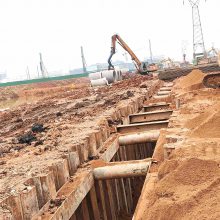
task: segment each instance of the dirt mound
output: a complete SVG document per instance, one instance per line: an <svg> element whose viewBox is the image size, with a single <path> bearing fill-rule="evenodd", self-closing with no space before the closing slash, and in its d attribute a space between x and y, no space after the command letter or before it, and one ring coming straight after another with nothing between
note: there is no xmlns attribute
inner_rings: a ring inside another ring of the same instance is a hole
<svg viewBox="0 0 220 220"><path fill-rule="evenodd" d="M166 161L162 164L161 165L159 168L158 173L158 178L161 179L174 170L178 167L178 161L176 160L168 160Z"/></svg>
<svg viewBox="0 0 220 220"><path fill-rule="evenodd" d="M202 138L220 138L220 111L218 110L220 106L217 104L206 108L208 109L201 113L197 116L188 121L185 125L185 126L191 130L191 132L190 136Z"/></svg>
<svg viewBox="0 0 220 220"><path fill-rule="evenodd" d="M202 82L205 75L204 73L197 69L195 70L194 70L189 74L186 76L180 78L176 80L176 86L175 84L176 89L180 89L186 91L192 90L196 89L201 88L203 87Z"/></svg>
<svg viewBox="0 0 220 220"><path fill-rule="evenodd" d="M216 162L208 160L203 160L195 158L191 158L180 163L174 171L169 173L163 178L157 182L155 190L152 193L150 197L148 206L145 210L144 214L143 219L220 219L220 207L218 203L220 196L220 177L219 179L220 171L219 164Z"/></svg>
<svg viewBox="0 0 220 220"><path fill-rule="evenodd" d="M192 132L192 134L194 137L207 138L220 138L220 112L213 114L198 127Z"/></svg>

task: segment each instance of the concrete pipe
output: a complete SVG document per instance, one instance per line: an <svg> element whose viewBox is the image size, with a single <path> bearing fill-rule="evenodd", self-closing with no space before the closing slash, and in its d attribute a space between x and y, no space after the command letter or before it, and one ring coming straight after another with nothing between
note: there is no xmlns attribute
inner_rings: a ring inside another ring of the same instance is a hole
<svg viewBox="0 0 220 220"><path fill-rule="evenodd" d="M128 68L122 68L121 71L122 74L124 74L130 71L129 70Z"/></svg>
<svg viewBox="0 0 220 220"><path fill-rule="evenodd" d="M102 77L101 72L97 72L93 73L90 73L89 76L90 80L95 80L103 78Z"/></svg>
<svg viewBox="0 0 220 220"><path fill-rule="evenodd" d="M102 77L107 79L108 83L112 83L116 81L116 71L114 70L105 70L107 71L102 71L101 73Z"/></svg>
<svg viewBox="0 0 220 220"><path fill-rule="evenodd" d="M154 131L152 132L144 132L135 134L125 135L119 137L119 145L123 145L121 146L128 145L137 144L149 142L156 141L158 140L160 133L159 131Z"/></svg>
<svg viewBox="0 0 220 220"><path fill-rule="evenodd" d="M148 172L149 166L152 163L146 160L137 160L135 161L129 161L113 163L108 163L112 165L108 165L103 167L98 167L94 169L93 174L95 179L100 180L110 179L125 178L141 176L146 176Z"/></svg>
<svg viewBox="0 0 220 220"><path fill-rule="evenodd" d="M102 79L91 80L91 83L92 87L101 86L109 85L108 84L108 82L106 78L100 78Z"/></svg>
<svg viewBox="0 0 220 220"><path fill-rule="evenodd" d="M117 70L116 73L116 81L121 81L122 79L122 74L121 70Z"/></svg>

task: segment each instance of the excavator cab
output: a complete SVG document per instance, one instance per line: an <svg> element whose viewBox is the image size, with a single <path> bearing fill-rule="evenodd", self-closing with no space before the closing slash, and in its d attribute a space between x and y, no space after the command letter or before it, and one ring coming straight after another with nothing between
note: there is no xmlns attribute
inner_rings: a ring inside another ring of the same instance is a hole
<svg viewBox="0 0 220 220"><path fill-rule="evenodd" d="M147 68L149 64L147 63L149 62L142 62L141 64L141 68L143 71L147 71Z"/></svg>
<svg viewBox="0 0 220 220"><path fill-rule="evenodd" d="M142 62L139 70L141 74L145 75L148 74L149 70L148 69L148 64L149 66L148 62Z"/></svg>

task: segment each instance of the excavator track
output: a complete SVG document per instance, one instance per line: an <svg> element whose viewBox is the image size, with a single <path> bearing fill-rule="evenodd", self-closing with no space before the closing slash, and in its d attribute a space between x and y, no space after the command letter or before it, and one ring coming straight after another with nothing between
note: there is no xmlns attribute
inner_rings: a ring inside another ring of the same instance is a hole
<svg viewBox="0 0 220 220"><path fill-rule="evenodd" d="M215 73L206 75L203 80L203 82L204 86L208 88L212 88L216 89L220 88L220 71L219 73Z"/></svg>
<svg viewBox="0 0 220 220"><path fill-rule="evenodd" d="M159 71L158 78L161 80L173 80L179 77L184 76L190 73L193 69L191 68L185 68L181 69L177 69L167 70Z"/></svg>

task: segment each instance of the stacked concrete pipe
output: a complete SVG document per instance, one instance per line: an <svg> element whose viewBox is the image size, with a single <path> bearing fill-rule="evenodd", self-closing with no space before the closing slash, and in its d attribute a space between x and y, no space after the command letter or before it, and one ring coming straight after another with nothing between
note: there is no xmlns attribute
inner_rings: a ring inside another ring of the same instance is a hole
<svg viewBox="0 0 220 220"><path fill-rule="evenodd" d="M107 71L102 71L101 73L102 77L105 77L108 81L108 83L112 83L116 81L117 79L116 71L114 70L105 70Z"/></svg>
<svg viewBox="0 0 220 220"><path fill-rule="evenodd" d="M116 81L121 81L122 79L122 74L121 70L117 70L116 73Z"/></svg>
<svg viewBox="0 0 220 220"><path fill-rule="evenodd" d="M105 78L101 78L99 79L91 80L91 83L92 87L101 86L109 85L108 80Z"/></svg>
<svg viewBox="0 0 220 220"><path fill-rule="evenodd" d="M107 85L116 82L114 81L118 81L122 80L122 74L121 70L105 70L100 72L90 73L89 76L91 83L92 86L98 86ZM107 80L107 84L106 83Z"/></svg>
<svg viewBox="0 0 220 220"><path fill-rule="evenodd" d="M102 77L101 72L97 72L93 73L90 73L89 76L90 80L95 80L103 78Z"/></svg>
<svg viewBox="0 0 220 220"><path fill-rule="evenodd" d="M123 68L120 70L122 74L124 74L130 71L129 70L128 68Z"/></svg>

